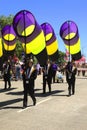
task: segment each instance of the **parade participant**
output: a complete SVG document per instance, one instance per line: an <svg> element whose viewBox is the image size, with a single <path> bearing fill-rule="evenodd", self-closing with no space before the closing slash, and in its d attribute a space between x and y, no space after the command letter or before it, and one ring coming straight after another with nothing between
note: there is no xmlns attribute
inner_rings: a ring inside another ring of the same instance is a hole
<svg viewBox="0 0 87 130"><path fill-rule="evenodd" d="M28 96L28 92L31 97L33 101L33 105L37 104L36 103L36 100L34 92L34 82L37 76L37 70L35 66L33 65L33 61L31 60L29 60L29 62L25 69L23 73L23 76L24 80L23 78L24 82L24 95L23 104L23 108L27 107L27 102L28 98L27 100Z"/></svg>
<svg viewBox="0 0 87 130"><path fill-rule="evenodd" d="M75 76L77 72L76 64L73 62L71 62L68 67L67 71L68 75L67 79L68 83L68 86L69 96L71 96L71 94L74 95L75 93L75 83L76 77ZM72 92L73 93L71 93L71 92Z"/></svg>
<svg viewBox="0 0 87 130"><path fill-rule="evenodd" d="M49 92L50 93L51 92L51 88L52 76L52 65L51 62L50 64L48 60L47 63L43 68L42 70L43 74L43 94L47 93L46 92L46 82L48 84Z"/></svg>
<svg viewBox="0 0 87 130"><path fill-rule="evenodd" d="M10 71L11 73L11 67L9 59L8 62L7 60L3 67L4 79L5 85L4 89L8 88L7 87L7 81L10 89L11 86L11 79L10 81L11 76Z"/></svg>

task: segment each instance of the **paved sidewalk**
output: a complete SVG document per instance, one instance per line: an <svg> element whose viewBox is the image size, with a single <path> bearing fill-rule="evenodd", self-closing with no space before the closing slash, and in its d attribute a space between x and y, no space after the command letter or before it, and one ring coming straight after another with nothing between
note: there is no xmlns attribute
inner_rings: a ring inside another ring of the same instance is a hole
<svg viewBox="0 0 87 130"><path fill-rule="evenodd" d="M11 89L3 90L3 85L4 87L3 81L0 81L0 130L86 130L87 128L87 77L77 77L76 84L76 94L70 97L67 97L68 92L67 88L67 84L64 80L64 83L58 83L52 84L52 92L49 96L48 90L48 86L47 89L47 94L43 95L42 92L42 76L38 76L38 77L35 84L35 93L37 100L37 104L36 106L32 106L32 101L30 97L28 99L28 105L29 105L26 109L22 109L23 102L22 104L23 96L23 92L22 81L12 81L12 87Z"/></svg>

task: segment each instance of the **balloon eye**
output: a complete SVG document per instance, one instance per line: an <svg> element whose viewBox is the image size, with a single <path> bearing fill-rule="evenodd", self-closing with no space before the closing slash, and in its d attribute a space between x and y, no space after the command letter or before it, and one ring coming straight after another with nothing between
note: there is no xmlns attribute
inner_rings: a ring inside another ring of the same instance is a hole
<svg viewBox="0 0 87 130"><path fill-rule="evenodd" d="M25 29L22 33L22 36L30 36L28 35L32 34L33 30L34 32L35 25L31 25Z"/></svg>
<svg viewBox="0 0 87 130"><path fill-rule="evenodd" d="M12 34L6 34L4 37L5 40L10 41L14 40L15 38L16 37Z"/></svg>
<svg viewBox="0 0 87 130"><path fill-rule="evenodd" d="M50 40L51 36L52 38L52 33L50 33L46 35L46 41Z"/></svg>
<svg viewBox="0 0 87 130"><path fill-rule="evenodd" d="M74 38L76 34L75 33L71 33L69 34L64 38L68 40L69 39L70 39Z"/></svg>

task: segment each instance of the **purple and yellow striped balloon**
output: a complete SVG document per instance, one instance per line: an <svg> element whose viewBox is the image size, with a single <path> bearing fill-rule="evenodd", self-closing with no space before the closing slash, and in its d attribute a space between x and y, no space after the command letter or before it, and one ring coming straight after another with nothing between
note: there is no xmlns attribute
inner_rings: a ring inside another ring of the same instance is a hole
<svg viewBox="0 0 87 130"><path fill-rule="evenodd" d="M2 45L2 41L1 30L0 33L0 59L3 55L3 50Z"/></svg>
<svg viewBox="0 0 87 130"><path fill-rule="evenodd" d="M72 21L65 21L67 22L63 23L60 29L60 35L64 42L67 49L71 55L73 60L77 60L81 58L81 54L80 41L78 30L78 28L76 24Z"/></svg>
<svg viewBox="0 0 87 130"><path fill-rule="evenodd" d="M35 18L32 13L26 10L21 10L23 11L18 12L15 16L13 20L13 26L16 33L20 41L22 42L23 48L25 48L25 50L26 54L33 53L31 54L35 55L38 60L40 64L40 65L44 65L45 64L47 59L47 55L45 41L43 30L42 30L40 25L37 22Z"/></svg>
<svg viewBox="0 0 87 130"><path fill-rule="evenodd" d="M58 42L56 36L52 27L49 23L45 23L41 24L42 29L43 29L46 43L46 47L49 58L53 61L57 60L58 58Z"/></svg>
<svg viewBox="0 0 87 130"><path fill-rule="evenodd" d="M0 70L2 70L3 60L3 50L2 43L2 39L1 30L0 32Z"/></svg>
<svg viewBox="0 0 87 130"><path fill-rule="evenodd" d="M2 32L2 36L4 43L4 49L7 51L13 51L15 49L16 45L16 34L14 30L12 25L7 25L3 27Z"/></svg>

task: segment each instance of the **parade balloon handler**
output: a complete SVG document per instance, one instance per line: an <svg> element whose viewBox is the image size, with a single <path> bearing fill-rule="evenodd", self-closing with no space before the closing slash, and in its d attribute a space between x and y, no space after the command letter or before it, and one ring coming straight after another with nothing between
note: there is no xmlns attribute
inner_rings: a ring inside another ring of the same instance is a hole
<svg viewBox="0 0 87 130"><path fill-rule="evenodd" d="M48 84L49 92L50 93L51 93L51 89L52 75L52 65L50 61L47 61L47 64L42 68L43 76L43 94L47 93L46 92L46 82Z"/></svg>
<svg viewBox="0 0 87 130"><path fill-rule="evenodd" d="M3 72L4 76L3 74L4 79L4 83L5 83L4 89L7 89L7 82L9 86L10 89L11 87L11 72L10 74L11 70L11 67L9 59L8 62L7 60L3 68Z"/></svg>
<svg viewBox="0 0 87 130"><path fill-rule="evenodd" d="M75 76L77 72L77 69L74 63L73 62L74 61L81 59L82 56L81 55L80 40L78 28L75 22L74 22L70 20L69 20L64 23L62 25L60 29L60 35L63 40L66 47L69 52L69 61L66 67L66 77L67 75L66 79L69 87L68 86L69 96L71 96L71 89L72 91L73 96L75 93L75 78L76 80ZM70 56L71 54L71 58ZM71 61L72 60L72 63Z"/></svg>
<svg viewBox="0 0 87 130"><path fill-rule="evenodd" d="M27 107L28 97L28 92L33 101L33 105L36 105L36 100L34 90L35 80L37 77L37 70L35 65L34 65L32 60L29 60L28 65L27 64L26 68L24 68L23 76L24 88L24 93L23 104L23 108L26 108Z"/></svg>
<svg viewBox="0 0 87 130"><path fill-rule="evenodd" d="M72 60L73 61L69 62L66 69L67 73L67 77L68 89L68 96L74 95L75 93L75 85L76 77L75 77L77 73L77 68L75 62Z"/></svg>

